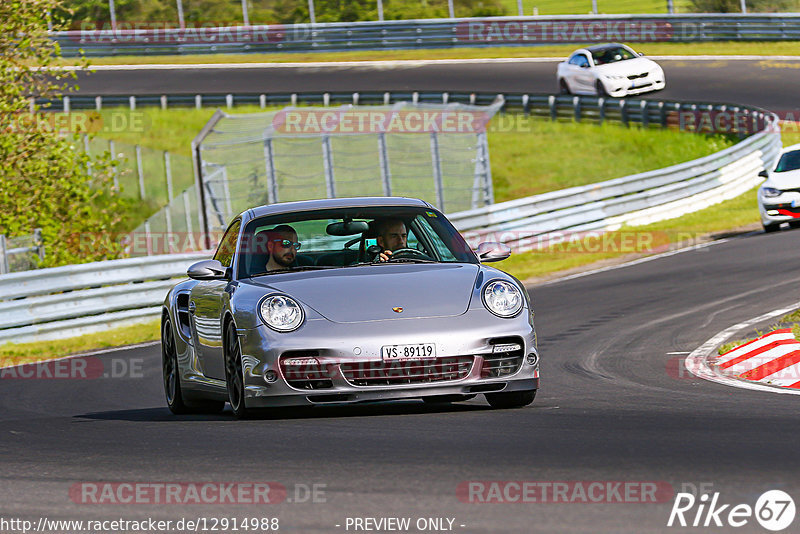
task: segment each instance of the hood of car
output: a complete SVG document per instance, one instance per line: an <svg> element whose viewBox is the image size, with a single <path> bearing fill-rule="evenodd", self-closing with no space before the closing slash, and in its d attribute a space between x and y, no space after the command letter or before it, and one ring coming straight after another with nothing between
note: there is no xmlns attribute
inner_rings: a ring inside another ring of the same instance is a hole
<svg viewBox="0 0 800 534"><path fill-rule="evenodd" d="M640 74L647 72L651 72L659 66L656 63L644 57L638 57L632 59L615 62L595 67L597 72L601 74L627 76L627 75Z"/></svg>
<svg viewBox="0 0 800 534"><path fill-rule="evenodd" d="M316 311L330 321L341 323L432 317L442 317L462 315L467 311L479 269L479 265L465 264L389 264L336 269L305 271L262 276L251 280L251 283L262 286L269 291L281 292L290 296Z"/></svg>
<svg viewBox="0 0 800 534"><path fill-rule="evenodd" d="M764 185L768 187L774 187L782 190L800 188L800 169L796 170L777 173L770 173L770 176L768 180Z"/></svg>

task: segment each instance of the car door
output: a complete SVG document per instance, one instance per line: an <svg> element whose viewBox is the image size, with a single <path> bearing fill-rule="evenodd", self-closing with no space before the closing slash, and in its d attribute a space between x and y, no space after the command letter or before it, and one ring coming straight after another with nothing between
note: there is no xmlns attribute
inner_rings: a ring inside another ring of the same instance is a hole
<svg viewBox="0 0 800 534"><path fill-rule="evenodd" d="M591 62L590 61L586 54L581 53L576 55L576 61L577 67L576 78L581 92L587 92L592 93L594 90L594 84L595 78Z"/></svg>
<svg viewBox="0 0 800 534"><path fill-rule="evenodd" d="M191 289L189 308L192 321L194 340L198 358L204 375L211 378L225 379L225 374L223 344L223 314L230 294L226 291L230 282L230 276L225 279L200 281ZM229 227L223 237L213 258L219 261L224 267L231 268L241 225L241 220L237 219Z"/></svg>

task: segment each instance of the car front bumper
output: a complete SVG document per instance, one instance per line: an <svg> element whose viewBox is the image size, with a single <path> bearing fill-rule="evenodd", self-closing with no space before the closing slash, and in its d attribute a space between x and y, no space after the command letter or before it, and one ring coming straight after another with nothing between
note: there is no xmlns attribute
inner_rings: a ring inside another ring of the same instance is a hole
<svg viewBox="0 0 800 534"><path fill-rule="evenodd" d="M763 225L767 226L785 222L800 221L800 193L794 192L786 192L776 197L765 197L759 190L758 197L758 203L761 220ZM792 206L793 202L796 206Z"/></svg>
<svg viewBox="0 0 800 534"><path fill-rule="evenodd" d="M634 80L622 79L624 80L604 80L606 90L610 96L617 98L636 95L648 92L662 90L665 86L665 81L663 77L650 76Z"/></svg>
<svg viewBox="0 0 800 534"><path fill-rule="evenodd" d="M321 319L306 322L298 331L280 335L265 326L238 331L242 351L247 407L296 406L335 403L351 403L445 395L463 395L538 389L539 364L534 330L526 309L514 319L496 318L484 310L471 310L459 317L395 320L340 324ZM436 358L385 361L381 359L381 346L410 344L433 343L436 349ZM507 350L516 343L518 350Z"/></svg>

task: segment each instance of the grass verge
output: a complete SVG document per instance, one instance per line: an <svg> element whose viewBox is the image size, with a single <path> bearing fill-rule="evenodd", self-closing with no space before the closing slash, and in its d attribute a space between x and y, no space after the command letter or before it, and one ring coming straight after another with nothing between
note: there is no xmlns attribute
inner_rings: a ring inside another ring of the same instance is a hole
<svg viewBox="0 0 800 534"><path fill-rule="evenodd" d="M800 342L800 310L797 310L780 318L777 322L770 325L764 330L755 330L752 337L741 339L733 340L722 345L718 349L718 354L723 354L732 350L765 334L778 329L790 328L795 338Z"/></svg>
<svg viewBox="0 0 800 534"><path fill-rule="evenodd" d="M91 57L91 65L204 64L321 62L457 59L566 57L582 44L564 45L541 45L412 50L321 52L231 54L215 54ZM800 42L796 41L781 42L720 42L698 43L633 43L635 49L648 55L658 56L739 55L770 56L799 56ZM69 66L75 62L67 58L58 62Z"/></svg>
<svg viewBox="0 0 800 534"><path fill-rule="evenodd" d="M105 331L72 338L28 343L6 343L0 346L0 367L40 361L67 355L113 347L117 347L153 341L160 338L160 324L159 319L144 323L111 329Z"/></svg>

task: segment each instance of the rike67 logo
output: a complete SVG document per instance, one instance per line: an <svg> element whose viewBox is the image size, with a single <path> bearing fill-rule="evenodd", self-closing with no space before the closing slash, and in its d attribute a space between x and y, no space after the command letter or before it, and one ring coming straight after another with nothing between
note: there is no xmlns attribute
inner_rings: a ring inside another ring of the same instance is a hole
<svg viewBox="0 0 800 534"><path fill-rule="evenodd" d="M744 503L736 504L722 503L719 491L711 495L704 493L698 498L691 493L677 493L667 524L668 527L728 527L739 528L749 524L754 519L762 527L771 531L780 531L789 527L794 520L796 511L792 497L782 490L771 490L761 494L753 506Z"/></svg>

